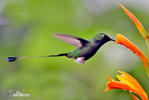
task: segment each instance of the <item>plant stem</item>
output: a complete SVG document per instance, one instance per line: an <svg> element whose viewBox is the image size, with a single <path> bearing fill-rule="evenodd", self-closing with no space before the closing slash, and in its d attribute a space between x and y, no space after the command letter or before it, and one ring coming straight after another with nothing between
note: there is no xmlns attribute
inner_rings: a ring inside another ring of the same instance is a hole
<svg viewBox="0 0 149 100"><path fill-rule="evenodd" d="M148 54L149 52L149 39L146 39L145 41L148 49Z"/></svg>

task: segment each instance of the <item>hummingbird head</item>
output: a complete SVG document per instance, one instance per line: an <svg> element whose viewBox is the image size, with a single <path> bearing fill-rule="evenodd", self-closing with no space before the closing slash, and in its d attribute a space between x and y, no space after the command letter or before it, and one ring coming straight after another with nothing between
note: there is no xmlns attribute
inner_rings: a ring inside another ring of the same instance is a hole
<svg viewBox="0 0 149 100"><path fill-rule="evenodd" d="M103 33L99 33L94 37L93 38L94 40L98 42L98 41L102 41L106 42L111 41L116 41L110 38L110 37Z"/></svg>

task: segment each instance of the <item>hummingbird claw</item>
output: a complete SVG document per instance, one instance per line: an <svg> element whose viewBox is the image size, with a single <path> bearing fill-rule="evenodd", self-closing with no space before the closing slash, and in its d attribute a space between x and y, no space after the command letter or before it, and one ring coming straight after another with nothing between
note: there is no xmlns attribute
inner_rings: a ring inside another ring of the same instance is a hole
<svg viewBox="0 0 149 100"><path fill-rule="evenodd" d="M78 63L83 64L85 63L84 58L85 57L78 57L78 58L74 60L74 61Z"/></svg>

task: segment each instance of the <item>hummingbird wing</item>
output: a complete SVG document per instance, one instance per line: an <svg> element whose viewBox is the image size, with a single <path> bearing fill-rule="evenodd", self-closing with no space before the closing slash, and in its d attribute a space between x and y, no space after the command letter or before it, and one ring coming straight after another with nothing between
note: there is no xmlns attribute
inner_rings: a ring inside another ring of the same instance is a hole
<svg viewBox="0 0 149 100"><path fill-rule="evenodd" d="M72 35L58 34L53 34L53 36L63 41L75 46L78 48L79 48L86 45L89 41L78 37L70 36Z"/></svg>

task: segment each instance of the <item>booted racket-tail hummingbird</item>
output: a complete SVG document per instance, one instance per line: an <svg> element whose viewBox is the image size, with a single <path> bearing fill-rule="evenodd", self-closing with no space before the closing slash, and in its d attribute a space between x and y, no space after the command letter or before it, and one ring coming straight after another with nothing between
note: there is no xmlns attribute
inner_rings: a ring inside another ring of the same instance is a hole
<svg viewBox="0 0 149 100"><path fill-rule="evenodd" d="M98 34L89 40L85 40L85 39L69 35L61 34L54 34L53 36L68 43L77 47L77 49L71 52L63 53L55 55L41 56L26 56L12 57L8 57L6 60L6 61L11 62L21 59L31 58L38 57L51 57L66 56L66 57L74 59L75 62L83 64L85 63L85 61L92 57L98 50L101 46L109 41L116 41L110 38L110 37L103 33L98 33Z"/></svg>

